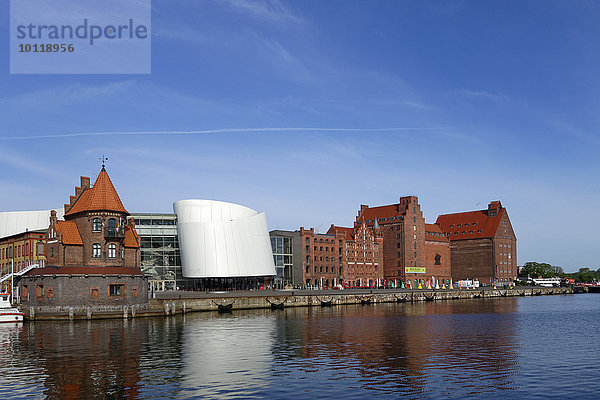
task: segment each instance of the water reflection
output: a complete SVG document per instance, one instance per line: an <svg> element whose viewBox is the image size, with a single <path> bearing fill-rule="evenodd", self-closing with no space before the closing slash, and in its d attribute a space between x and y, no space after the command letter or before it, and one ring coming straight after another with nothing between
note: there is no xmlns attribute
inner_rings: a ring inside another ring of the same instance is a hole
<svg viewBox="0 0 600 400"><path fill-rule="evenodd" d="M225 315L203 313L167 318L93 321L89 322L38 322L12 326L0 326L0 397L67 398L123 398L136 399L159 398L324 398L362 399L370 396L422 398L479 398L486 392L499 399L509 395L532 396L529 387L538 389L563 376L565 370L576 371L590 393L599 388L594 370L575 364L577 357L586 357L586 349L598 350L600 345L582 340L599 325L600 297L552 297L489 299L443 302L377 304L368 306L289 308L282 310L235 311ZM561 336L582 345L571 345L572 357L560 358L542 354L543 346L559 341ZM556 318L547 307L557 307L562 319ZM579 303L586 311L576 311Z"/></svg>
<svg viewBox="0 0 600 400"><path fill-rule="evenodd" d="M515 322L516 298L504 301L479 301L390 304L373 306L355 306L288 310L286 317L279 320L280 330L285 331L287 340L274 349L273 354L289 356L280 366L282 374L298 374L298 370L308 378L328 379L334 377L358 389L357 399L367 391L410 394L435 393L446 396L451 394L448 380L464 386L472 385L474 376L487 378L479 379L473 389L511 389L511 380L516 368L516 341ZM298 346L298 337L303 339L298 353L290 343L290 338ZM311 361L294 360L292 354ZM292 326L302 333L293 332ZM360 376L356 383L356 373Z"/></svg>
<svg viewBox="0 0 600 400"><path fill-rule="evenodd" d="M235 397L243 398L267 389L269 384L271 365L274 356L271 352L273 332L276 320L271 314L263 311L234 316L227 314L211 318L197 318L186 316L186 322L182 335L181 353L183 360L180 397L184 398L197 397L202 398L213 397L225 399Z"/></svg>

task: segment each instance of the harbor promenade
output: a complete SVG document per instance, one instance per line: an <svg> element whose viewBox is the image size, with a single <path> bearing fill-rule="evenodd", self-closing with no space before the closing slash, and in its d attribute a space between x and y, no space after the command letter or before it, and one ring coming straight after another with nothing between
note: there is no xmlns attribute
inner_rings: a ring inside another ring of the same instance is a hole
<svg viewBox="0 0 600 400"><path fill-rule="evenodd" d="M357 289L335 290L272 290L213 292L171 291L157 293L146 307L118 306L88 307L50 307L46 306L21 308L27 320L81 320L113 318L130 318L168 316L193 312L227 312L246 309L280 309L290 307L321 307L351 305L373 305L377 303L389 303L396 302L403 303L433 301L480 300L489 298L527 296L559 295L579 293L584 293L588 291L586 287L517 287L510 289L496 289L487 287L474 289L440 289L436 290L400 289Z"/></svg>

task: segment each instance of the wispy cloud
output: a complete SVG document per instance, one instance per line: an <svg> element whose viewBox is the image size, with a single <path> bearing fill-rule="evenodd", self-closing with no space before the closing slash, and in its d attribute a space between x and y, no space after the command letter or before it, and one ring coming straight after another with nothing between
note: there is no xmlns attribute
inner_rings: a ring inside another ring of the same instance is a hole
<svg viewBox="0 0 600 400"><path fill-rule="evenodd" d="M252 17L275 23L299 23L303 20L298 16L292 13L290 9L278 0L219 0L219 4L224 4L234 11Z"/></svg>
<svg viewBox="0 0 600 400"><path fill-rule="evenodd" d="M156 135L160 135L164 136L171 135L188 135L211 134L241 133L288 132L336 132L353 133L384 132L419 131L437 131L444 128L428 127L407 127L385 128L333 128L311 127L265 127L261 128L229 128L205 130L169 131L123 131L101 132L82 132L58 134L19 136L0 137L0 140L27 140L76 137L97 136L126 136L137 135L141 136Z"/></svg>
<svg viewBox="0 0 600 400"><path fill-rule="evenodd" d="M0 98L0 105L4 107L13 107L21 111L25 110L42 108L46 110L50 107L59 107L84 101L101 96L109 96L128 91L137 83L133 80L126 80L97 85L91 85L73 84L62 86L51 87L17 95Z"/></svg>
<svg viewBox="0 0 600 400"><path fill-rule="evenodd" d="M475 90L463 88L457 91L459 94L466 97L486 99L495 101L504 100L508 99L508 96L500 94L496 94L492 93L482 90Z"/></svg>

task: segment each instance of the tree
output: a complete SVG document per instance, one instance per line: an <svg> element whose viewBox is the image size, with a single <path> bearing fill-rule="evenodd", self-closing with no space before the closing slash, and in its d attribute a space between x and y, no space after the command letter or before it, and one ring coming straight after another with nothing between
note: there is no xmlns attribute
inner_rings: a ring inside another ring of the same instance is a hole
<svg viewBox="0 0 600 400"><path fill-rule="evenodd" d="M548 278L556 276L557 274L564 273L561 267L553 266L547 263L530 262L526 262L523 267L524 273L532 278Z"/></svg>

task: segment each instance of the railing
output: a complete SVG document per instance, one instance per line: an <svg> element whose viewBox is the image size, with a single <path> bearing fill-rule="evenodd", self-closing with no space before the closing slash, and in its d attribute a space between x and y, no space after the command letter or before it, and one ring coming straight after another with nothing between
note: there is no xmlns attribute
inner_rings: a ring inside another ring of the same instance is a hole
<svg viewBox="0 0 600 400"><path fill-rule="evenodd" d="M124 227L115 228L111 228L107 227L104 230L104 237L108 239L109 238L123 239L125 236L125 231Z"/></svg>
<svg viewBox="0 0 600 400"><path fill-rule="evenodd" d="M22 269L22 270L14 272L14 274L12 273L8 273L3 276L0 278L0 282L3 282L9 279L13 276L17 276L21 276L33 269L36 268L41 268L43 267L43 263L41 264L31 264Z"/></svg>

